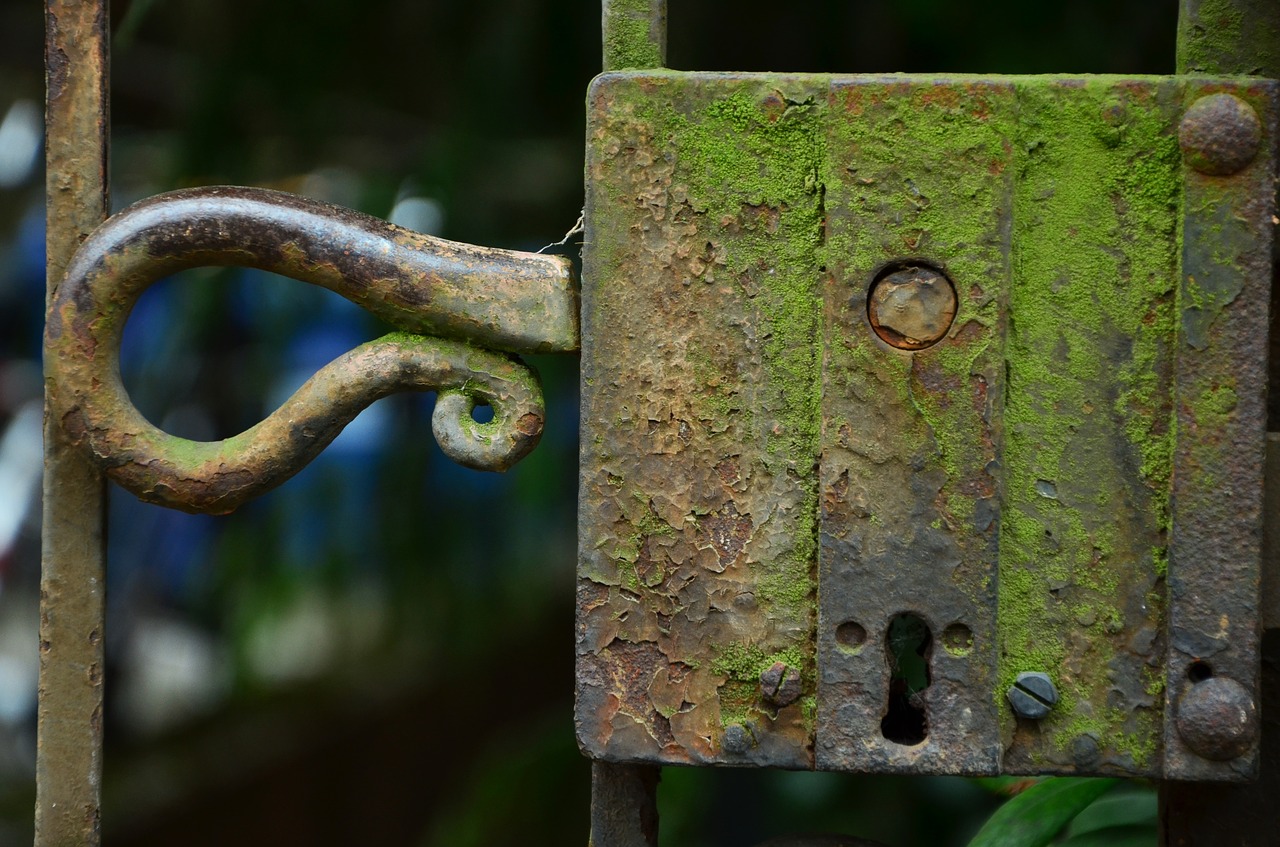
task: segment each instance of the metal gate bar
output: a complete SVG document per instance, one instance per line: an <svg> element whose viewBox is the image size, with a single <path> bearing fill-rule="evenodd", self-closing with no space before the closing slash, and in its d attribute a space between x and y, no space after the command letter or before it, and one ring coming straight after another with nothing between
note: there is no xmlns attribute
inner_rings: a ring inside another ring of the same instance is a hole
<svg viewBox="0 0 1280 847"><path fill-rule="evenodd" d="M1168 847L1224 843L1258 845L1274 843L1276 828L1274 798L1280 778L1280 653L1280 633L1272 629L1261 643L1261 739L1259 780L1253 783L1228 785L1169 781L1160 786L1162 843ZM1180 9L1177 51L1177 74L1246 74L1274 78L1280 77L1280 8L1271 0L1231 0L1225 3L1203 0L1184 0ZM1271 297L1268 430L1280 428L1280 303L1280 280L1273 280ZM1264 522L1268 525L1262 560L1267 567L1275 564L1275 551L1266 548L1274 545L1276 488L1280 481L1280 452L1269 437L1266 482L1268 493ZM1274 616L1268 621L1264 614L1264 624L1277 624Z"/></svg>
<svg viewBox="0 0 1280 847"><path fill-rule="evenodd" d="M60 424L61 413L48 398L45 413L37 779L35 843L38 847L95 847L100 843L105 575L105 491L103 475L89 463L83 451L70 448ZM108 213L108 102L109 34L108 0L46 0L46 83L47 307L76 248Z"/></svg>

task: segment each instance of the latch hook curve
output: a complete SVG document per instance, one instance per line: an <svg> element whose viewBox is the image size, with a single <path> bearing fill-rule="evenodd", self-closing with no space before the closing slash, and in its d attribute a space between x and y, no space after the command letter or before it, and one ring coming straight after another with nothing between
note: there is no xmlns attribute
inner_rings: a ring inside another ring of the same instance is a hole
<svg viewBox="0 0 1280 847"><path fill-rule="evenodd" d="M225 513L288 479L317 455L361 410L378 398L403 390L440 390L432 430L445 453L467 467L503 471L532 450L540 436L545 415L537 374L509 353L577 350L577 292L571 264L565 258L464 245L415 233L357 212L265 189L219 187L172 192L144 200L106 221L78 250L53 298L45 339L46 379L64 428L74 442L83 444L109 476L143 500L187 511ZM195 266L242 265L279 273L333 290L404 331L362 345L325 366L269 417L239 435L216 442L195 442L168 434L148 422L130 401L120 376L119 349L125 321L142 290L163 277ZM492 405L494 418L478 424L470 414L477 403Z"/></svg>

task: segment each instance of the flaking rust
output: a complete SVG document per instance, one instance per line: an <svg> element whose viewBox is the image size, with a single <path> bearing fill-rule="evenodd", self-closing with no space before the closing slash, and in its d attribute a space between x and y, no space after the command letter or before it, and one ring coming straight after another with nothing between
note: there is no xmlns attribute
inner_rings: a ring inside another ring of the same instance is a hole
<svg viewBox="0 0 1280 847"><path fill-rule="evenodd" d="M584 271L577 722L581 745L595 759L937 773L1099 773L1157 777L1171 768L1226 780L1247 772L1252 748L1232 738L1233 762L1188 765L1166 715L1203 641L1248 692L1253 642L1208 643L1208 624L1229 618L1231 634L1256 625L1256 549L1207 544L1229 507L1232 539L1256 533L1260 490L1254 453L1209 469L1222 444L1261 445L1262 360L1238 313L1266 300L1240 280L1266 280L1263 222L1274 198L1254 177L1270 171L1275 108L1269 83L1114 77L951 79L654 73L601 76L590 90ZM1243 97L1263 120L1262 152L1237 175L1199 175L1184 165L1177 130L1194 87ZM955 293L954 317L914 290L867 303L872 282L909 268L930 269ZM1058 698L1036 719L1015 715L1005 692L1028 673L1052 680ZM1244 224L1208 217L1212 192L1223 192ZM1244 576L1218 591L1201 559ZM796 670L799 696L776 697L783 667ZM1203 506L1171 508L1175 490L1206 497ZM1215 222L1231 243L1221 252L1204 227ZM880 308L900 309L886 332ZM1227 568L1231 548L1250 560ZM1168 636L1169 617L1188 623Z"/></svg>
<svg viewBox="0 0 1280 847"><path fill-rule="evenodd" d="M587 217L592 227L583 270L596 284L584 293L585 336L578 647L578 722L581 744L593 755L616 759L811 767L815 683L813 659L818 298L822 199L817 172L822 138L812 91L783 79L741 80L711 88L668 74L636 81L604 78L591 89ZM780 706L762 695L760 676L780 660L799 671L801 695Z"/></svg>

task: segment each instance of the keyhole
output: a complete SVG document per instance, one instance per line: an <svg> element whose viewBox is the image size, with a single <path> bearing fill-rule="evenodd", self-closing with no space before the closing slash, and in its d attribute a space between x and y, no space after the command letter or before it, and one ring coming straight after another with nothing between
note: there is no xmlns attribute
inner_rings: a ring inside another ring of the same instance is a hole
<svg viewBox="0 0 1280 847"><path fill-rule="evenodd" d="M930 683L929 662L932 634L927 624L915 614L905 613L896 616L892 619L886 632L886 656L890 671L889 695L886 712L881 723L882 736L888 740L902 745L915 745L925 741L928 733L928 723L923 693Z"/></svg>

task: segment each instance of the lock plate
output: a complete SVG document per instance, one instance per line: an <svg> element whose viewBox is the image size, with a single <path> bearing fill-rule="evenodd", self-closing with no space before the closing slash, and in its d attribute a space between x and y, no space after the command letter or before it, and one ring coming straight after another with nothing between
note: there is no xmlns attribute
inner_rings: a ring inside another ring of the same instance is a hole
<svg viewBox="0 0 1280 847"><path fill-rule="evenodd" d="M946 78L651 72L602 75L589 92L584 270L577 721L581 746L596 759L914 773L1100 773L1206 779L1242 779L1254 767L1254 740L1225 759L1201 756L1176 729L1179 702L1209 674L1256 692L1258 550L1276 85L1248 79L1070 77ZM1190 103L1225 91L1258 115L1258 152L1231 175L1202 174L1183 162L1178 129ZM1048 675L1058 697L1042 718L1016 715L1007 692L1029 670Z"/></svg>

